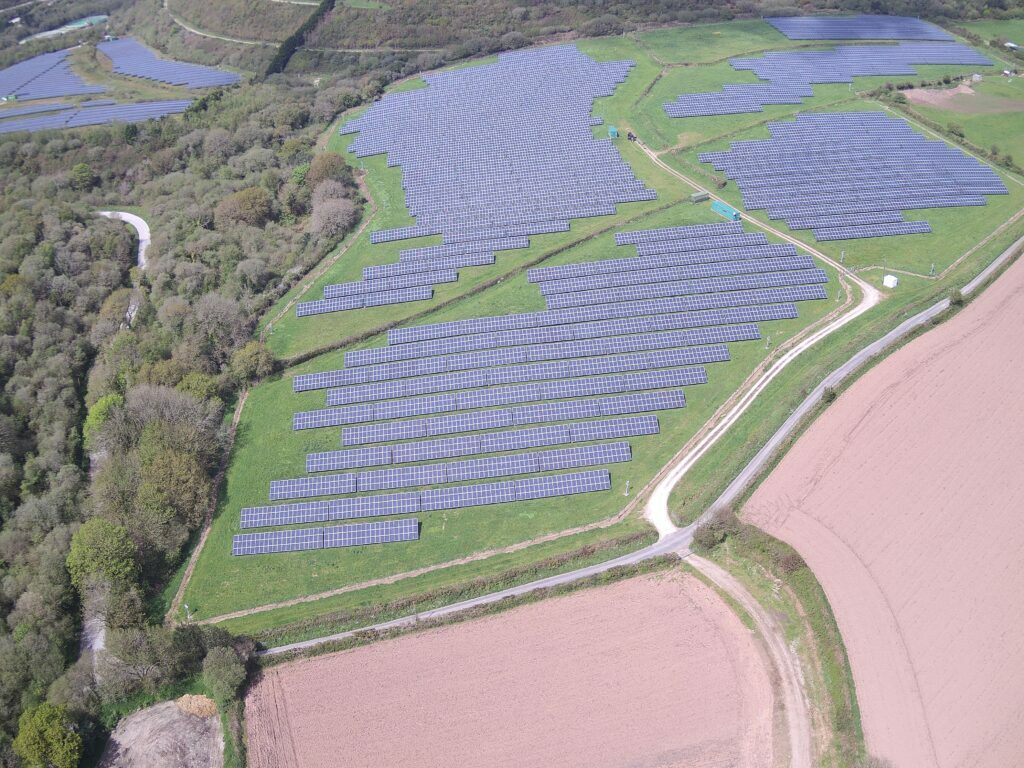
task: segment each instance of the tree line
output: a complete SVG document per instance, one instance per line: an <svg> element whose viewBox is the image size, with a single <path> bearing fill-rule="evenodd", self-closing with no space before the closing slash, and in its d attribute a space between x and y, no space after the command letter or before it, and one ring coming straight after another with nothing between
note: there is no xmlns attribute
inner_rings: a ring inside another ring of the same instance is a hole
<svg viewBox="0 0 1024 768"><path fill-rule="evenodd" d="M34 765L41 745L54 747L46 765L87 750L103 732L103 713L117 702L200 674L226 703L235 693L251 647L212 629L162 627L162 593L209 508L225 444L224 412L242 386L275 370L275 359L252 335L257 317L356 225L363 205L351 168L337 154L316 152L316 140L341 108L361 96L353 90L267 83L205 95L180 119L61 132L5 136L0 145L0 766ZM136 205L154 232L144 272L135 265L135 234L123 224L96 216L95 210ZM80 625L83 613L106 628L106 652L88 653L95 627ZM52 736L67 731L77 736L78 752Z"/></svg>

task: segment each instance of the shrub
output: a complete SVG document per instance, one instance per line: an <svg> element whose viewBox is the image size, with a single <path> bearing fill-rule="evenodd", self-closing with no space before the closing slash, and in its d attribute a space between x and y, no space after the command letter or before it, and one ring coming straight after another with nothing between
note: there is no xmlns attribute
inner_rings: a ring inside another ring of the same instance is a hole
<svg viewBox="0 0 1024 768"><path fill-rule="evenodd" d="M343 181L349 175L349 170L343 158L334 152L325 152L314 157L304 178L304 184L315 190L320 183L327 180Z"/></svg>
<svg viewBox="0 0 1024 768"><path fill-rule="evenodd" d="M215 226L219 229L225 229L237 223L242 223L257 227L263 226L271 217L273 209L270 193L264 187L249 187L226 197L217 205L214 214Z"/></svg>
<svg viewBox="0 0 1024 768"><path fill-rule="evenodd" d="M739 522L731 508L717 510L707 521L700 524L694 532L694 542L698 549L709 552L725 541L728 536L739 530Z"/></svg>
<svg viewBox="0 0 1024 768"><path fill-rule="evenodd" d="M358 216L355 205L349 199L328 199L315 206L310 221L310 232L316 239L333 240L340 237L354 225Z"/></svg>
<svg viewBox="0 0 1024 768"><path fill-rule="evenodd" d="M963 294L959 289L956 289L951 292L949 299L951 306L958 307L963 305L965 300Z"/></svg>
<svg viewBox="0 0 1024 768"><path fill-rule="evenodd" d="M96 181L95 175L89 165L85 163L78 163L72 167L70 175L70 184L73 189L77 191L88 191L93 187Z"/></svg>
<svg viewBox="0 0 1024 768"><path fill-rule="evenodd" d="M134 547L126 529L98 516L84 523L74 535L66 562L72 583L81 590L94 578L103 579L115 584L122 585L133 581L135 574Z"/></svg>
<svg viewBox="0 0 1024 768"><path fill-rule="evenodd" d="M106 421L111 411L116 408L124 405L124 397L117 393L111 393L101 398L89 408L83 429L83 433L86 449L92 450L96 438Z"/></svg>
<svg viewBox="0 0 1024 768"><path fill-rule="evenodd" d="M74 730L74 724L65 707L44 703L36 707L24 711L19 719L18 734L13 743L13 748L25 765L31 768L76 768L82 755L82 736Z"/></svg>
<svg viewBox="0 0 1024 768"><path fill-rule="evenodd" d="M203 662L203 677L214 698L221 706L225 706L235 698L241 685L244 681L246 676L245 666L237 654L232 648L222 646L211 648Z"/></svg>

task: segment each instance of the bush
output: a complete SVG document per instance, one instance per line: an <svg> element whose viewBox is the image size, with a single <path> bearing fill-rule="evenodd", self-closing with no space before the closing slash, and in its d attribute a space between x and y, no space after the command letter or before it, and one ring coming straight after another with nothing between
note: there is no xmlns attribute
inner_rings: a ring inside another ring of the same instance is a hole
<svg viewBox="0 0 1024 768"><path fill-rule="evenodd" d="M226 197L217 206L214 213L215 227L220 230L228 228L237 223L242 223L257 227L263 226L271 217L273 209L270 193L264 187L249 187Z"/></svg>
<svg viewBox="0 0 1024 768"><path fill-rule="evenodd" d="M126 529L98 516L84 523L74 535L66 563L73 584L81 591L92 579L101 579L117 585L131 584L135 579L134 547Z"/></svg>
<svg viewBox="0 0 1024 768"><path fill-rule="evenodd" d="M835 401L837 397L837 391L832 387L827 387L823 390L822 397L822 403L829 404Z"/></svg>
<svg viewBox="0 0 1024 768"><path fill-rule="evenodd" d="M354 225L358 216L355 206L350 199L329 199L314 207L310 222L310 231L315 239L333 240L340 237Z"/></svg>
<svg viewBox="0 0 1024 768"><path fill-rule="evenodd" d="M74 724L65 707L45 703L21 713L19 723L18 734L13 743L13 748L27 768L76 768L82 755L82 736L74 730Z"/></svg>
<svg viewBox="0 0 1024 768"><path fill-rule="evenodd" d="M123 406L124 402L123 396L117 393L112 393L101 398L89 408L83 429L83 434L86 448L92 451L94 441L105 423L112 409Z"/></svg>
<svg viewBox="0 0 1024 768"><path fill-rule="evenodd" d="M89 191L94 185L96 180L95 175L89 165L85 163L78 163L72 167L70 175L70 184L73 189L77 191Z"/></svg>
<svg viewBox="0 0 1024 768"><path fill-rule="evenodd" d="M694 533L694 543L700 551L710 552L725 541L728 536L738 531L739 527L739 522L732 510L728 508L715 511L710 518L698 526Z"/></svg>
<svg viewBox="0 0 1024 768"><path fill-rule="evenodd" d="M211 648L203 662L203 677L214 698L221 706L225 706L235 698L241 685L246 677L245 667L238 655L232 648L223 646Z"/></svg>
<svg viewBox="0 0 1024 768"><path fill-rule="evenodd" d="M230 363L230 372L233 379L240 384L257 381L265 377L275 370L275 357L261 341L250 341L232 355Z"/></svg>
<svg viewBox="0 0 1024 768"><path fill-rule="evenodd" d="M325 152L314 157L304 177L304 183L310 188L314 190L325 180L344 181L351 172L343 158L334 152Z"/></svg>
<svg viewBox="0 0 1024 768"><path fill-rule="evenodd" d="M959 289L956 289L951 292L949 299L950 305L956 307L962 306L965 300L963 294Z"/></svg>

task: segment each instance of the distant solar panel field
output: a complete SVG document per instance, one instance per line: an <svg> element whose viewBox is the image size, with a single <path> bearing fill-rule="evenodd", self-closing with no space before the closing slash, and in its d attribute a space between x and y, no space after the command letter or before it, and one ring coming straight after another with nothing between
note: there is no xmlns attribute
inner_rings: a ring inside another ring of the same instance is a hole
<svg viewBox="0 0 1024 768"><path fill-rule="evenodd" d="M768 123L771 139L733 142L728 151L703 153L698 157L738 183L746 209L765 210L771 219L783 219L795 229L810 229L818 240L841 240L927 233L932 230L926 221L904 221L903 212L916 209L986 205L986 195L1005 195L1009 192L997 173L972 157L940 140L930 140L913 130L906 121L877 112L799 114L795 121Z"/></svg>
<svg viewBox="0 0 1024 768"><path fill-rule="evenodd" d="M349 148L358 158L386 153L389 165L402 167L406 206L416 222L415 226L372 232L372 242L379 243L440 234L444 245L403 250L399 264L370 268L361 282L326 287L324 298L297 305L298 316L431 299L431 286L456 280L458 268L494 263L496 252L528 247L530 235L568 231L570 219L616 214L618 204L655 199L655 193L638 180L610 140L595 140L591 129L601 121L590 116L594 99L611 95L633 66L630 61L597 62L568 45L501 54L495 64L424 75L427 88L387 95L362 115L342 126L341 134L359 133Z"/></svg>
<svg viewBox="0 0 1024 768"><path fill-rule="evenodd" d="M896 16L859 14L854 16L812 16L768 17L765 21L791 40L917 40L952 41L955 37L938 26L917 18Z"/></svg>
<svg viewBox="0 0 1024 768"><path fill-rule="evenodd" d="M14 97L19 100L31 100L75 96L104 93L107 89L102 86L88 84L72 71L68 59L70 49L40 55L18 63L0 71L0 97Z"/></svg>
<svg viewBox="0 0 1024 768"><path fill-rule="evenodd" d="M220 86L233 85L240 82L240 75L217 68L159 58L155 52L133 38L127 37L98 43L96 48L111 60L114 73L121 75L147 79L171 85L182 86L192 89Z"/></svg>
<svg viewBox="0 0 1024 768"><path fill-rule="evenodd" d="M44 113L18 119L0 120L0 135L22 131L32 132L118 123L139 122L156 119L184 112L191 105L191 100L166 100L160 101L119 104L107 101L82 104L76 107L70 105L48 110ZM6 113L0 112L0 118Z"/></svg>
<svg viewBox="0 0 1024 768"><path fill-rule="evenodd" d="M895 45L861 45L841 46L827 51L792 51L770 52L756 58L733 58L728 61L736 71L750 71L766 83L725 85L722 91L682 94L675 101L663 104L668 117L680 118L758 112L768 105L781 104L799 104L813 95L812 84L851 83L855 77L917 75L916 65L938 65L947 64L989 67L993 61L973 49L955 42L901 42Z"/></svg>

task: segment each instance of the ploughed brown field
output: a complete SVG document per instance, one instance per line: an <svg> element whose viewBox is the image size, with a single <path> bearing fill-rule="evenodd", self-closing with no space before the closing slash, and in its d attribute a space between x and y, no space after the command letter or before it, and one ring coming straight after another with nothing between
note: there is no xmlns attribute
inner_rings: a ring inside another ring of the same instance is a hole
<svg viewBox="0 0 1024 768"><path fill-rule="evenodd" d="M489 617L414 634L331 655L291 663L269 669L245 699L250 768L425 766L659 767L716 768L773 765L776 735L773 725L774 696L765 658L756 638L710 588L692 576L676 571L633 579L532 604Z"/></svg>
<svg viewBox="0 0 1024 768"><path fill-rule="evenodd" d="M1024 765L1024 343L1024 262L1018 262L956 317L892 355L845 392L803 436L746 505L745 518L792 544L805 558L822 583L836 615L850 657L868 749L901 767L998 768Z"/></svg>

